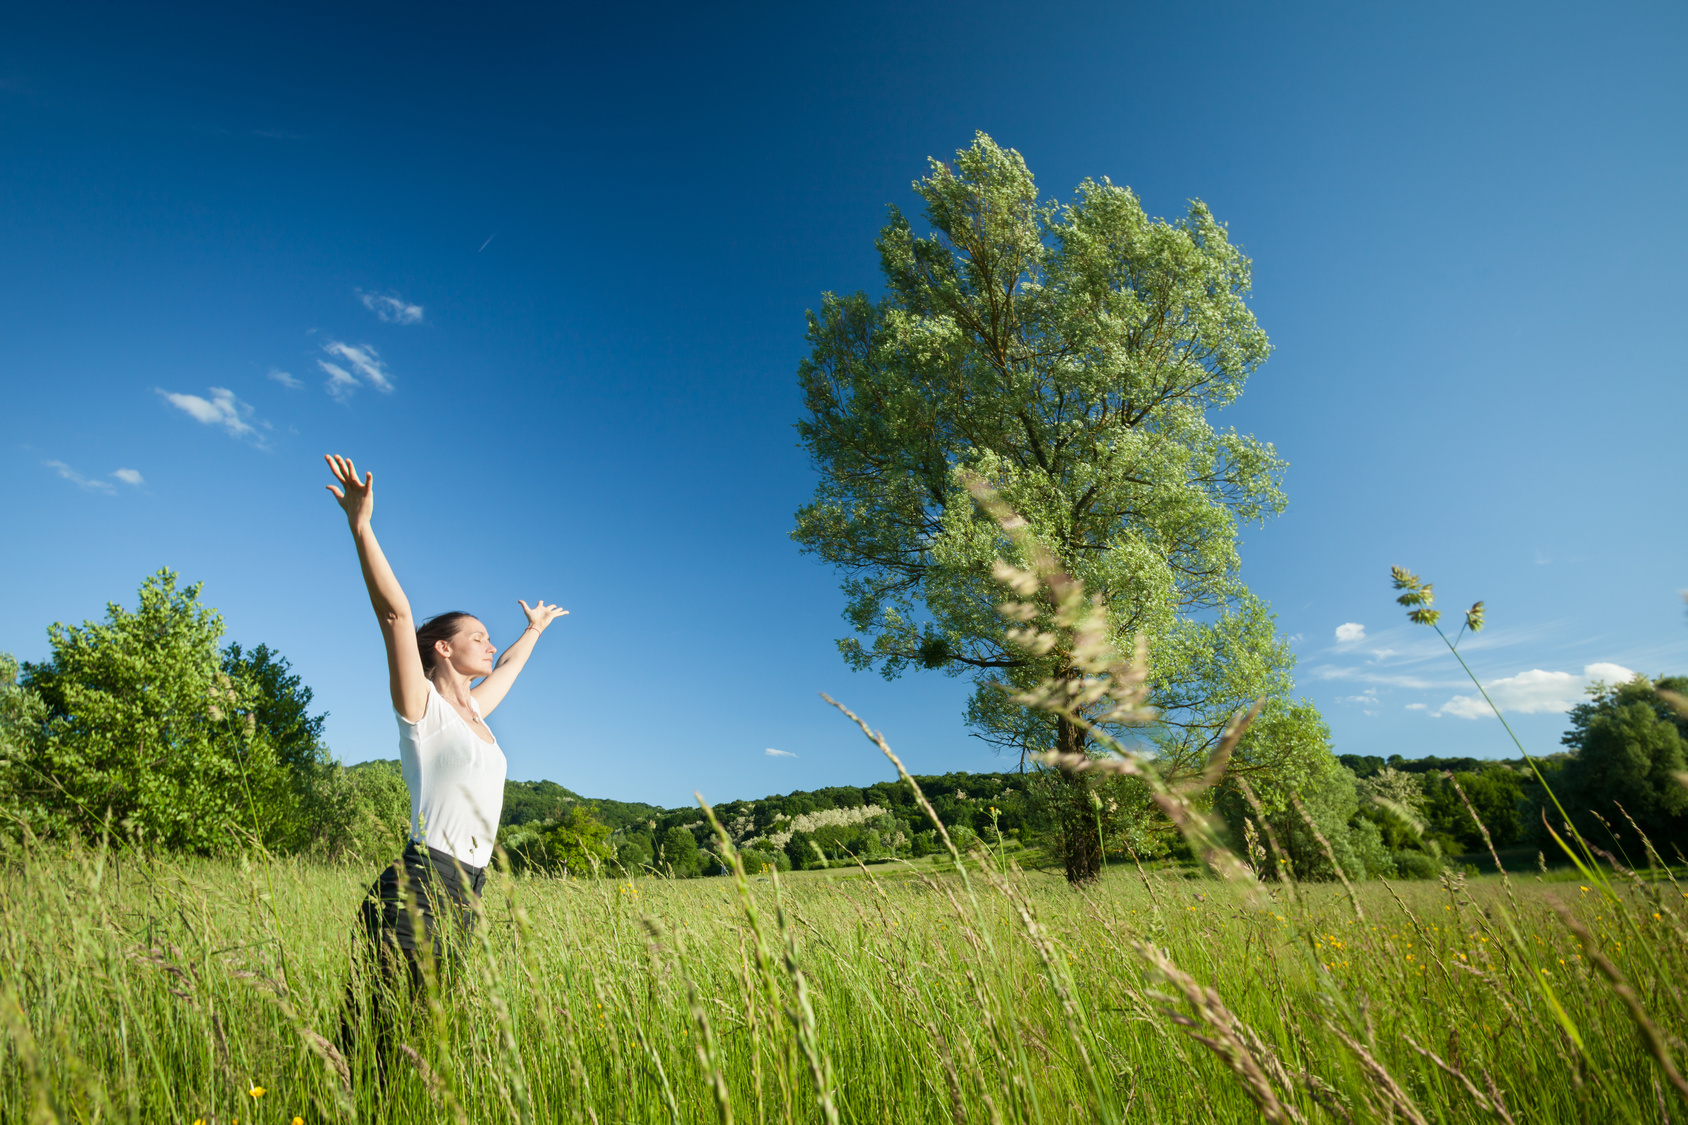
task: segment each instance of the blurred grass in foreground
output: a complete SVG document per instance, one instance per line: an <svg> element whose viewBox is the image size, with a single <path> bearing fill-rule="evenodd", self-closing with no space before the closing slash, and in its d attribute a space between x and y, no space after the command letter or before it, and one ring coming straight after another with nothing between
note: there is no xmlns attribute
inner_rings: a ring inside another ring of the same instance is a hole
<svg viewBox="0 0 1688 1125"><path fill-rule="evenodd" d="M383 1097L367 1051L343 1061L334 1049L357 904L372 872L277 860L273 868L181 859L151 861L92 849L32 855L0 880L0 1120L289 1122L293 1121L846 1122L1278 1121L1656 1121L1688 1112L1594 952L1608 959L1668 1057L1683 1051L1686 901L1668 875L1546 882L1514 873L1511 905L1498 877L1355 887L1266 884L1264 889L1116 866L1090 890L1075 893L1058 877L970 865L969 875L881 868L748 879L742 902L732 879L603 881L494 877L466 970L398 1061ZM1589 933L1588 950L1552 907L1556 898Z"/></svg>

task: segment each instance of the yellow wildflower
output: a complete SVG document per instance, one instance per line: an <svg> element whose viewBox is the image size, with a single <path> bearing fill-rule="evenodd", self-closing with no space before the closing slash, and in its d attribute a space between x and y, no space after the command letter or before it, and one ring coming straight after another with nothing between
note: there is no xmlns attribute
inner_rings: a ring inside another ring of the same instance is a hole
<svg viewBox="0 0 1688 1125"><path fill-rule="evenodd" d="M261 1099L267 1092L265 1087L255 1085L248 1090L250 1096L255 1099Z"/></svg>

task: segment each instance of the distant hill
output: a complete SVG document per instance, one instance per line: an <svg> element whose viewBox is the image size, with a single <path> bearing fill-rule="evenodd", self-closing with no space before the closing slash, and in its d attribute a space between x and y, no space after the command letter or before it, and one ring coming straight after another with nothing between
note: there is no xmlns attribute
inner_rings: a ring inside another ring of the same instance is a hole
<svg viewBox="0 0 1688 1125"><path fill-rule="evenodd" d="M591 807L598 819L616 831L650 824L656 830L703 820L703 813L696 805L668 809L650 804L586 797L549 780L525 781L507 780L500 827L558 820L569 805L583 803ZM999 817L1003 830L1018 826L1025 812L1020 800L1028 775L1015 773L963 773L917 776L917 781L946 825L987 823L992 800L1001 805ZM826 809L876 805L925 824L907 787L898 782L883 782L867 787L842 786L719 803L716 807L724 818L748 817L759 827L774 820ZM349 769L379 768L400 769L398 759L362 762Z"/></svg>
<svg viewBox="0 0 1688 1125"><path fill-rule="evenodd" d="M669 810L643 803L586 798L552 781L522 781L506 780L500 827L556 820L570 804L585 803L593 808L599 820L616 830L662 817ZM371 768L400 770L402 764L396 759L364 761L348 768L353 771Z"/></svg>

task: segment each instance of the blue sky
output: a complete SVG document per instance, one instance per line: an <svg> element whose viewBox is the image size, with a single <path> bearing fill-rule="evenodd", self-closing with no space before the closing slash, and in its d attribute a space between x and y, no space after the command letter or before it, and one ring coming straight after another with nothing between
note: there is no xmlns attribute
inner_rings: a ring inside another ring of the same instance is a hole
<svg viewBox="0 0 1688 1125"><path fill-rule="evenodd" d="M1085 175L1132 185L1155 215L1203 198L1256 262L1254 308L1276 351L1221 421L1274 442L1290 463L1287 514L1244 535L1245 574L1296 640L1299 689L1320 704L1340 753L1506 755L1510 747L1428 631L1406 626L1386 581L1392 563L1431 577L1449 606L1486 598L1492 626L1467 650L1535 750L1555 750L1567 706L1593 674L1688 671L1688 524L1682 513L1688 72L1681 65L1688 15L1680 5L882 5L669 8L13 5L0 19L0 516L0 649L40 659L49 622L96 617L161 565L201 582L237 640L280 648L318 694L334 750L348 761L396 755L378 639L319 455L338 450L377 472L377 526L418 611L469 608L509 640L522 626L516 597L569 606L495 722L516 777L549 777L588 794L675 804L882 779L887 767L815 694L825 689L868 715L917 772L1008 766L961 726L965 683L926 673L889 684L843 667L837 581L786 538L814 479L793 433L805 313L825 290L879 289L873 239L890 202L912 210L909 182L982 129L1024 154L1046 194L1065 198Z"/></svg>

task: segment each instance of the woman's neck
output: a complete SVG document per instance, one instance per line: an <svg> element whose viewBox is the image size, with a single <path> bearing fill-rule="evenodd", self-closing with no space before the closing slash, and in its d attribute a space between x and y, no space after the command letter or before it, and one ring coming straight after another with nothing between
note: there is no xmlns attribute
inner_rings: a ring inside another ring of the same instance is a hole
<svg viewBox="0 0 1688 1125"><path fill-rule="evenodd" d="M461 674L447 664L435 667L429 678L441 696L457 705L467 707L471 698L472 678Z"/></svg>

